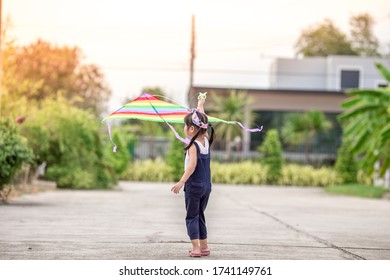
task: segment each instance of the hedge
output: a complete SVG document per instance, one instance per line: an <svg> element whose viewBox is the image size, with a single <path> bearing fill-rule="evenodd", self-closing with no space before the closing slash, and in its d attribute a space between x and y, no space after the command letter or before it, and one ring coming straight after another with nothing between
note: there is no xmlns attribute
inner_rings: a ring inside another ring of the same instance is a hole
<svg viewBox="0 0 390 280"><path fill-rule="evenodd" d="M260 163L247 161L238 163L219 163L213 161L211 164L212 182L222 184L247 184L262 185L267 184L267 179L268 167ZM324 167L317 169L310 166L303 166L292 164L288 164L283 167L279 178L275 185L300 186L326 186L338 184L342 181L334 169ZM123 180L158 182L174 182L173 169L160 158L155 160L135 161L121 178Z"/></svg>

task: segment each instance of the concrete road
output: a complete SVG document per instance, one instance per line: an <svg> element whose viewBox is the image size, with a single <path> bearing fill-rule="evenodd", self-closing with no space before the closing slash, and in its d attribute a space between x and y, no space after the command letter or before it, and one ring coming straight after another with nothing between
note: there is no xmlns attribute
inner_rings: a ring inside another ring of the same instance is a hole
<svg viewBox="0 0 390 280"><path fill-rule="evenodd" d="M190 259L187 255L190 245L186 232L184 218L185 214L183 193L175 195L170 192L172 184L121 182L117 190L111 191L82 191L60 190L28 195L12 199L8 205L0 205L0 260L17 259L68 259L119 260L131 259L148 260L171 259ZM324 259L328 260L361 259L390 260L390 200L375 200L331 195L318 188L214 185L206 215L209 232L209 239L212 255L201 259L285 259L308 260Z"/></svg>

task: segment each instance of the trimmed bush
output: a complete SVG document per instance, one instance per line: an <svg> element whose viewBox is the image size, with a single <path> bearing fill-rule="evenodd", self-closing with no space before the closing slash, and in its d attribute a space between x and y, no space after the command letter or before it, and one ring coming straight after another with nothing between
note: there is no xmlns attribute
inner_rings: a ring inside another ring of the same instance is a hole
<svg viewBox="0 0 390 280"><path fill-rule="evenodd" d="M247 161L248 162L234 163L224 163L212 162L211 165L212 183L230 184L254 184L261 185L267 183L267 177L268 167L260 164Z"/></svg>
<svg viewBox="0 0 390 280"><path fill-rule="evenodd" d="M261 153L261 163L268 167L267 179L267 183L274 184L277 182L281 174L283 163L282 147L277 130L271 128L268 132L262 145L260 146L259 150Z"/></svg>
<svg viewBox="0 0 390 280"><path fill-rule="evenodd" d="M148 159L150 160L137 160L130 165L127 172L120 178L124 180L136 181L159 182L173 182L172 169L171 167L159 158L154 160Z"/></svg>
<svg viewBox="0 0 390 280"><path fill-rule="evenodd" d="M277 183L278 185L295 186L325 186L334 185L340 183L341 181L340 177L337 174L337 172L330 168L323 167L318 169L316 169L310 166L303 166L292 164L290 164L283 167L280 178Z"/></svg>
<svg viewBox="0 0 390 280"><path fill-rule="evenodd" d="M357 163L355 156L351 151L352 143L351 141L347 141L344 137L341 147L338 149L336 162L335 167L336 170L342 180L343 183L356 183L357 181L358 168Z"/></svg>
<svg viewBox="0 0 390 280"><path fill-rule="evenodd" d="M211 165L212 183L219 184L244 184L263 185L267 184L267 178L268 168L266 165L249 161L237 163L221 163L212 161ZM310 166L304 166L289 164L283 167L279 178L275 185L296 186L326 186L339 184L341 180L336 171L331 168L323 168L316 169ZM172 175L172 167L160 159L152 160L136 161L130 166L128 170L121 179L135 181L164 182L173 182L175 181Z"/></svg>

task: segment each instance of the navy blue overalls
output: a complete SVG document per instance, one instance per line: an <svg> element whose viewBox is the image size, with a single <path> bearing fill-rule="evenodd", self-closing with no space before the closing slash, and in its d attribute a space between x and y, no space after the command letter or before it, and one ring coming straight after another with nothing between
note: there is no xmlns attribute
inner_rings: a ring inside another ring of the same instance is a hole
<svg viewBox="0 0 390 280"><path fill-rule="evenodd" d="M197 150L197 163L196 168L185 184L184 190L185 192L185 202L187 214L186 215L186 225L188 234L191 240L196 239L207 239L207 232L204 212L206 208L211 190L210 158L210 147L208 154L201 154L198 143L194 142Z"/></svg>

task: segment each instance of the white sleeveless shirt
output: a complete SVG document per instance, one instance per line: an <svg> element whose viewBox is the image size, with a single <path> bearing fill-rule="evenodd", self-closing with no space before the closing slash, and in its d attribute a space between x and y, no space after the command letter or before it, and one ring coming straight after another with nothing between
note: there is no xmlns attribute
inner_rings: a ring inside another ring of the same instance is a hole
<svg viewBox="0 0 390 280"><path fill-rule="evenodd" d="M201 155L202 154L206 154L206 156L209 152L209 139L208 141L207 137L204 137L205 146L202 145L200 141L196 140L193 142L197 142L197 143L199 147ZM189 163L189 154L187 149L185 159L184 170L186 170Z"/></svg>

